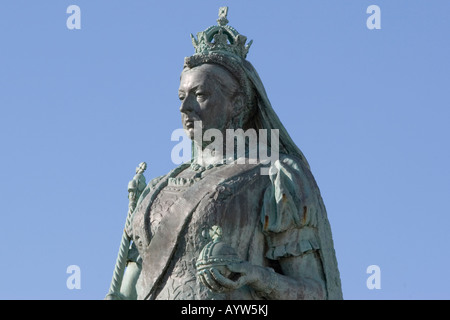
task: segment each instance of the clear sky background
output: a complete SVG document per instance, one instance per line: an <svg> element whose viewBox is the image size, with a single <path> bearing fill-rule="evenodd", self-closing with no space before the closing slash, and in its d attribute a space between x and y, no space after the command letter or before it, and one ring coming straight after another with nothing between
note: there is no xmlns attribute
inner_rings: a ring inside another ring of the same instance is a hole
<svg viewBox="0 0 450 320"><path fill-rule="evenodd" d="M103 299L108 290L127 213L127 185L139 163L148 162L147 180L166 173L176 166L169 155L177 142L170 141L172 132L181 126L177 93L183 58L194 53L189 35L215 24L219 6L229 5L228 23L254 42L247 57L259 72L274 108L291 135L308 159L322 193L331 225L345 299L450 299L449 255L450 137L450 1L444 0L369 0L248 1L228 0L153 1L73 0L44 1L2 0L0 8L0 299ZM73 3L81 8L81 30L68 30L66 8ZM378 5L381 10L381 30L369 30L366 25L368 5ZM381 272L381 289L369 290L366 285L369 265L379 265ZM81 289L69 290L66 285L69 265L78 265L81 271Z"/></svg>

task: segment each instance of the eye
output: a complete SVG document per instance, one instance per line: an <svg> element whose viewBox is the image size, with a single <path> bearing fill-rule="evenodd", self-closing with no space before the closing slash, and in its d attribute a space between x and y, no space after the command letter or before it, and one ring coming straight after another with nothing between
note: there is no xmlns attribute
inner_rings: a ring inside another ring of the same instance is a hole
<svg viewBox="0 0 450 320"><path fill-rule="evenodd" d="M186 98L185 97L184 95L180 95L178 96L180 101L182 101Z"/></svg>
<svg viewBox="0 0 450 320"><path fill-rule="evenodd" d="M196 96L197 100L203 101L207 99L207 94L203 92L196 92Z"/></svg>

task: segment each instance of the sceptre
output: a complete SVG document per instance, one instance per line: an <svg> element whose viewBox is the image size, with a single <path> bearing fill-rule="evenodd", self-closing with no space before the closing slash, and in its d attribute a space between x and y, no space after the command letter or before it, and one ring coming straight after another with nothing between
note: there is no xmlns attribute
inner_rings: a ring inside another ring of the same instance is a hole
<svg viewBox="0 0 450 320"><path fill-rule="evenodd" d="M121 299L120 290L126 266L131 239L126 231L131 223L131 218L140 195L146 186L145 178L143 174L147 167L146 163L142 161L136 169L136 174L128 184L128 195L129 201L127 217L117 258L108 294L106 295L105 300Z"/></svg>

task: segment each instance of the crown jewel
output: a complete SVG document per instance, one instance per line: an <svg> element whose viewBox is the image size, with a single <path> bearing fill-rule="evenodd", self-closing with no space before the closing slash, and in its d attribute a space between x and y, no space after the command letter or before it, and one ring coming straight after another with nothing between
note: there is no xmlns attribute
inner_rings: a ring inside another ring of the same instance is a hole
<svg viewBox="0 0 450 320"><path fill-rule="evenodd" d="M197 32L197 40L191 33L192 42L195 49L195 54L207 54L211 52L224 52L233 54L245 59L253 41L250 41L246 46L247 37L238 33L238 31L232 27L227 25L228 21L227 19L228 7L221 7L219 10L219 18L217 19L218 25L212 26L201 32Z"/></svg>

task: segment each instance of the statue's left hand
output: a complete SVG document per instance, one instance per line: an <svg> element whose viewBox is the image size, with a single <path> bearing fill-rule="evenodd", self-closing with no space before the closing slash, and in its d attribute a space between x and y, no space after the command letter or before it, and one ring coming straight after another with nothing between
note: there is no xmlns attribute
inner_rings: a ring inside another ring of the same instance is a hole
<svg viewBox="0 0 450 320"><path fill-rule="evenodd" d="M244 261L243 262L231 264L226 266L221 266L222 269L215 267L210 268L202 271L199 275L202 282L204 284L211 290L217 292L226 292L238 289L245 285L251 284L259 280L258 277L259 273L253 265L248 262Z"/></svg>

